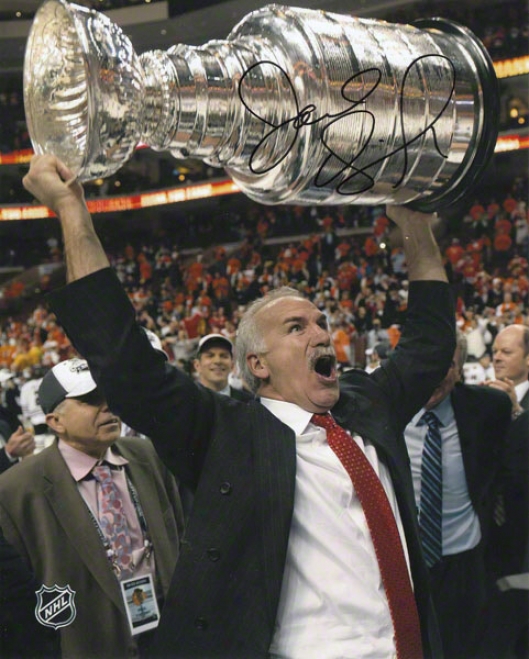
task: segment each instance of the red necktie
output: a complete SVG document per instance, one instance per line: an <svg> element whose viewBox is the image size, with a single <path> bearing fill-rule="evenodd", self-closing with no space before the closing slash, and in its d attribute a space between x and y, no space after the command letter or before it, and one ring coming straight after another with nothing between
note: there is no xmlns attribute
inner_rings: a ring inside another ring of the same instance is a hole
<svg viewBox="0 0 529 659"><path fill-rule="evenodd" d="M356 494L362 506L373 543L387 599L394 628L396 650L398 659L419 659L423 657L419 617L403 549L394 514L390 506L387 496L379 479L363 452L350 435L336 423L330 414L320 415L314 414L311 422L326 429L328 443L350 475Z"/></svg>

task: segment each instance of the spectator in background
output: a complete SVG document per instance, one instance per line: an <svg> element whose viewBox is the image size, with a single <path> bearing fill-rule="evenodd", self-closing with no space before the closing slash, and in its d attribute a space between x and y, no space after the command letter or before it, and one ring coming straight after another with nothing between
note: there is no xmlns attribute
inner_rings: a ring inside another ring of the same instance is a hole
<svg viewBox="0 0 529 659"><path fill-rule="evenodd" d="M457 268L459 263L464 257L466 254L465 249L461 246L460 241L457 237L452 238L451 244L447 247L445 251L445 255L452 265L453 268Z"/></svg>
<svg viewBox="0 0 529 659"><path fill-rule="evenodd" d="M43 374L43 370L39 365L28 370L27 374L29 377L20 386L20 404L22 412L22 418L27 428L31 427L35 435L45 434L49 431L45 419L45 415L38 401L38 390L42 381Z"/></svg>
<svg viewBox="0 0 529 659"><path fill-rule="evenodd" d="M494 583L489 601L476 632L478 647L474 659L526 659L529 655L529 514L529 410L515 413L508 432L504 454L502 459L494 511L494 519L487 557L487 567Z"/></svg>
<svg viewBox="0 0 529 659"><path fill-rule="evenodd" d="M36 618L35 611L37 604L36 593L42 584L37 582L26 563L16 551L12 545L8 543L0 528L0 656L4 659L60 659L61 655L59 633L51 627L46 627Z"/></svg>
<svg viewBox="0 0 529 659"><path fill-rule="evenodd" d="M0 473L2 473L12 466L16 464L23 458L33 454L36 448L35 439L33 433L26 430L20 424L12 433L10 426L6 423L4 419L0 418Z"/></svg>
<svg viewBox="0 0 529 659"><path fill-rule="evenodd" d="M32 454L35 449L35 443L33 433L26 431L20 423L19 415L16 411L20 409L18 403L14 410L2 403L0 406L0 473L2 473L15 464L22 458ZM7 369L0 369L0 384L3 390L2 393L6 393L6 387L9 387L8 391L18 392L18 387L15 389L13 384L14 374ZM13 398L13 404L16 400Z"/></svg>
<svg viewBox="0 0 529 659"><path fill-rule="evenodd" d="M488 592L485 563L493 512L495 487L504 443L511 416L511 404L507 394L485 387L462 384L462 367L466 359L466 343L464 335L458 330L457 345L449 371L423 408L414 417L404 432L409 453L423 545L431 576L433 597L438 617L445 656L450 659L467 659L475 653L473 629L486 603Z"/></svg>
<svg viewBox="0 0 529 659"><path fill-rule="evenodd" d="M486 381L494 378L494 371L490 354L486 351L479 360L468 359L463 366L463 380L465 384L480 384Z"/></svg>
<svg viewBox="0 0 529 659"><path fill-rule="evenodd" d="M494 236L492 246L493 250L493 254L495 261L498 265L500 272L504 271L512 254L512 250L513 242L509 232L502 229L496 232Z"/></svg>
<svg viewBox="0 0 529 659"><path fill-rule="evenodd" d="M529 517L527 513L529 509L529 411L526 410L519 414L515 413L508 432L504 454L502 458L492 533L488 556L489 569L495 579L507 576L529 572Z"/></svg>
<svg viewBox="0 0 529 659"><path fill-rule="evenodd" d="M508 325L498 333L494 341L492 349L495 379L486 382L490 386L505 391L511 399L514 414L520 414L524 410L529 410L529 327L521 324Z"/></svg>
<svg viewBox="0 0 529 659"><path fill-rule="evenodd" d="M169 333L165 333L165 342L170 353L171 361L187 372L191 372L192 368L192 362L196 354L196 350L199 338L190 339L185 329L181 327L176 331L176 335ZM175 326L178 327L178 322Z"/></svg>
<svg viewBox="0 0 529 659"><path fill-rule="evenodd" d="M16 428L22 412L19 401L20 393L18 378L15 377L15 374L8 369L1 369L0 374L0 383L2 400L1 403L4 410L4 414L7 415L13 428Z"/></svg>
<svg viewBox="0 0 529 659"><path fill-rule="evenodd" d="M13 372L22 374L24 370L29 369L39 361L42 354L42 350L36 346L32 346L28 338L23 336L17 339L15 353L14 351L12 362L10 367Z"/></svg>
<svg viewBox="0 0 529 659"><path fill-rule="evenodd" d="M493 337L487 326L487 321L483 317L475 313L474 307L468 307L464 310L463 317L457 323L458 327L465 334L467 345L467 359L479 360L491 345Z"/></svg>
<svg viewBox="0 0 529 659"><path fill-rule="evenodd" d="M377 344L388 340L388 333L386 329L382 329L382 323L380 319L376 315L373 319L371 327L367 332L367 348L374 348Z"/></svg>
<svg viewBox="0 0 529 659"><path fill-rule="evenodd" d="M388 358L391 351L391 348L388 342L380 342L371 349L366 350L366 354L369 358L369 362L366 366L365 369L368 374L372 372L381 365L382 361Z"/></svg>
<svg viewBox="0 0 529 659"><path fill-rule="evenodd" d="M496 309L503 301L503 280L499 277L494 277L492 280L492 284L489 288L486 302L486 306L490 308Z"/></svg>
<svg viewBox="0 0 529 659"><path fill-rule="evenodd" d="M322 269L333 273L336 268L335 252L338 242L338 237L335 232L333 220L330 216L326 216L323 221L323 234L320 241L320 245L321 265Z"/></svg>
<svg viewBox="0 0 529 659"><path fill-rule="evenodd" d="M230 386L229 378L234 369L233 344L229 339L222 334L214 333L203 337L198 341L197 354L193 364L199 384L218 393L233 397L238 400L245 401L253 399L252 395L247 391Z"/></svg>
<svg viewBox="0 0 529 659"><path fill-rule="evenodd" d="M161 464L150 442L142 439L120 439L121 421L111 412L93 380L85 360L73 359L59 363L45 375L39 389L39 399L48 424L59 441L0 477L0 525L7 539L32 569L37 580L57 597L72 598L65 607L67 614L60 629L62 656L83 659L96 656L124 659L145 651L153 633L127 620L134 612L125 596L127 580L136 579L148 592L153 625L157 622L153 607L156 600L163 602L179 552L179 538L182 531L182 512L174 478Z"/></svg>
<svg viewBox="0 0 529 659"><path fill-rule="evenodd" d="M490 554L491 568L496 577L529 571L529 528L527 512L529 503L529 327L517 324L508 326L500 331L496 337L493 346L493 364L496 378L486 381L489 386L503 391L509 395L512 406L512 421L502 466L502 476L499 491L498 509L494 529L495 544Z"/></svg>
<svg viewBox="0 0 529 659"><path fill-rule="evenodd" d="M350 331L350 324L346 321L341 319L337 319L331 323L331 335L336 355L337 361L341 369L344 370L349 367L354 363L354 350L352 349L352 345Z"/></svg>
<svg viewBox="0 0 529 659"><path fill-rule="evenodd" d="M6 368L0 369L0 393L1 397L0 404L0 417L7 422L12 432L17 428L20 419L21 409L18 401L19 393L19 389L14 377L15 374Z"/></svg>

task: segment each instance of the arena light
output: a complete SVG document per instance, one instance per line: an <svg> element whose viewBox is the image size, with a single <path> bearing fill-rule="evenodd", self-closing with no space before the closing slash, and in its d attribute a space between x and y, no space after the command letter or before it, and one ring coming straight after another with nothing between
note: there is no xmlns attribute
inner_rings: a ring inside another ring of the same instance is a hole
<svg viewBox="0 0 529 659"><path fill-rule="evenodd" d="M498 79L519 76L529 74L529 56L524 56L520 57L514 58L494 62L494 68Z"/></svg>
<svg viewBox="0 0 529 659"><path fill-rule="evenodd" d="M91 214L110 213L138 210L153 207L198 200L239 193L240 189L232 180L217 181L183 187L179 187L131 195L114 196L105 198L88 199L87 204ZM40 205L11 205L0 208L0 221L30 220L54 217L53 213L48 207Z"/></svg>
<svg viewBox="0 0 529 659"><path fill-rule="evenodd" d="M529 148L529 135L510 134L508 135L504 135L499 137L496 143L495 150L495 154L501 153Z"/></svg>

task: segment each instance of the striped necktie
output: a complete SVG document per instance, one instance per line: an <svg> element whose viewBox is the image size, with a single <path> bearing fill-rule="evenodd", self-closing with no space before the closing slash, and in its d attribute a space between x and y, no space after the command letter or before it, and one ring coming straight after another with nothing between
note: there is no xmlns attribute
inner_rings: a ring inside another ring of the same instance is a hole
<svg viewBox="0 0 529 659"><path fill-rule="evenodd" d="M384 489L376 473L363 452L354 440L333 418L330 414L314 414L311 420L315 425L326 428L328 444L340 460L350 477L356 494L361 504L373 543L389 607L394 629L396 651L398 659L418 659L423 656L420 626L417 607L402 544L395 517Z"/></svg>
<svg viewBox="0 0 529 659"><path fill-rule="evenodd" d="M442 557L442 447L441 434L439 428L440 423L438 417L431 411L427 411L421 418L421 422L427 424L428 428L422 454L421 479L421 491L419 511L419 524L422 543L427 565L432 568Z"/></svg>

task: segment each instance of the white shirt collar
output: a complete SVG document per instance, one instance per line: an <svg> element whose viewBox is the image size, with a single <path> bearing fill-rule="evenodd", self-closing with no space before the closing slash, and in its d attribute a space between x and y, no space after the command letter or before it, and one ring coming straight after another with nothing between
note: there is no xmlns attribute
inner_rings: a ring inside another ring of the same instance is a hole
<svg viewBox="0 0 529 659"><path fill-rule="evenodd" d="M515 390L518 402L520 402L526 393L529 389L529 380L527 380L515 386Z"/></svg>
<svg viewBox="0 0 529 659"><path fill-rule="evenodd" d="M261 397L260 402L277 418L291 428L297 436L302 435L312 418L312 412L304 410L296 404L279 400Z"/></svg>
<svg viewBox="0 0 529 659"><path fill-rule="evenodd" d="M434 407L430 409L437 417L442 427L443 426L448 426L453 416L453 411L450 393ZM412 419L411 423L416 426L423 425L422 417L427 410L424 406Z"/></svg>

